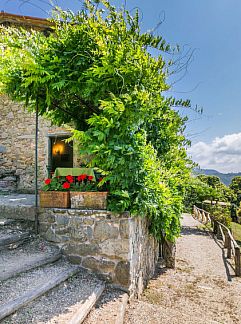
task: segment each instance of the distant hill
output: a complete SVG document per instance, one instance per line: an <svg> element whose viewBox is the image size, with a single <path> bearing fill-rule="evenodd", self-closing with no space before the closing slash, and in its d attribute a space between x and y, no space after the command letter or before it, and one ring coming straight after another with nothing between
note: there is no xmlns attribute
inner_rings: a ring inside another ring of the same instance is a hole
<svg viewBox="0 0 241 324"><path fill-rule="evenodd" d="M195 169L194 172L194 174L198 175L201 174L217 176L220 178L221 182L228 186L231 182L232 178L236 176L241 176L241 172L235 173L222 173L216 170L210 169Z"/></svg>

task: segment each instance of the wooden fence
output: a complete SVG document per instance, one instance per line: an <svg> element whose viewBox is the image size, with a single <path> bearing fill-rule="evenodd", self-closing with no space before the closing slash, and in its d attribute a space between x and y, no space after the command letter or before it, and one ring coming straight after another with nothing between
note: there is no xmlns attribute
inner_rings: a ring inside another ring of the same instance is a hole
<svg viewBox="0 0 241 324"><path fill-rule="evenodd" d="M237 276L241 276L240 254L240 247L234 239L230 230L224 225L216 220L214 220L212 216L206 211L195 206L194 205L193 212L193 217L205 225L209 223L212 225L214 235L216 235L217 239L221 240L225 249L227 249L227 258L229 259L234 258L235 266L235 275Z"/></svg>

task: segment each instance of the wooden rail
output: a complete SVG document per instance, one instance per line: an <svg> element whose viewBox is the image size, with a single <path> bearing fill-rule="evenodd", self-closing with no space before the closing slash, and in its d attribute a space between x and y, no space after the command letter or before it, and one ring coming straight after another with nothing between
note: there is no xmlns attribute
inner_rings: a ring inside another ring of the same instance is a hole
<svg viewBox="0 0 241 324"><path fill-rule="evenodd" d="M204 210L199 208L194 205L193 210L193 214L194 218L198 219L201 223L205 224L212 223L211 216L210 218L210 213Z"/></svg>
<svg viewBox="0 0 241 324"><path fill-rule="evenodd" d="M206 225L206 224L211 223L213 230L214 235L220 240L222 241L225 249L227 249L227 258L229 259L234 258L235 266L235 275L237 276L241 276L240 251L240 247L234 239L230 230L224 225L216 220L214 220L212 216L206 211L195 206L193 208L193 217L202 223Z"/></svg>

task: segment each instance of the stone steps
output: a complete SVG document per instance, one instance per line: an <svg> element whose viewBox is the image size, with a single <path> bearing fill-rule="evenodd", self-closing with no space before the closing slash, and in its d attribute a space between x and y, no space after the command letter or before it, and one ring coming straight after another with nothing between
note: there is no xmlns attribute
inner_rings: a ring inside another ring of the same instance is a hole
<svg viewBox="0 0 241 324"><path fill-rule="evenodd" d="M6 249L11 248L15 248L31 240L32 238L32 234L31 236L30 232L15 230L16 231L11 231L7 232L3 231L0 231L0 251Z"/></svg>
<svg viewBox="0 0 241 324"><path fill-rule="evenodd" d="M12 219L6 219L2 218L1 220L0 218L0 226L12 225L12 224L16 223L16 220Z"/></svg>
<svg viewBox="0 0 241 324"><path fill-rule="evenodd" d="M0 323L36 323L36 318L41 319L41 323L57 323L67 323L74 324L81 323L85 318L104 290L104 283L78 266L69 263L62 255L58 247L45 241L27 230L27 222L13 221L6 219L1 219L0 232ZM18 248L11 249L13 245ZM20 246L24 241L26 244Z"/></svg>
<svg viewBox="0 0 241 324"><path fill-rule="evenodd" d="M31 289L23 291L16 298L12 297L2 304L0 299L0 319L1 323L11 324L34 323L44 323L73 324L82 323L93 306L104 290L104 284L94 276L76 266L71 265L69 268L50 276L47 274L50 269L43 268L44 276L38 270L37 274L33 272L28 272L28 276L32 276L32 280L28 285ZM19 276L20 284L22 286L31 279L25 278L26 274ZM5 280L5 286L0 287L0 295L14 283L9 283ZM36 274L37 278L38 285L35 286ZM69 274L72 278L67 278ZM43 276L46 279L43 281ZM66 267L66 260L64 263Z"/></svg>
<svg viewBox="0 0 241 324"><path fill-rule="evenodd" d="M17 310L26 305L32 301L66 280L75 274L79 272L80 269L77 266L71 265L65 261L62 260L52 265L47 265L21 274L17 277L9 279L1 283L0 290L0 320L1 320L10 315Z"/></svg>
<svg viewBox="0 0 241 324"><path fill-rule="evenodd" d="M47 264L52 263L60 259L62 255L61 254L58 248L49 244L40 239L36 239L14 250L2 250L0 253L0 281L4 281L21 273Z"/></svg>
<svg viewBox="0 0 241 324"><path fill-rule="evenodd" d="M6 218L0 218L0 251L4 249L11 248L9 249L15 248L27 242L28 242L34 238L33 229L33 222L17 220Z"/></svg>
<svg viewBox="0 0 241 324"><path fill-rule="evenodd" d="M34 221L35 217L34 196L35 195L14 194L10 194L12 195L0 195L0 218L3 219L17 219L21 220L22 219L27 220Z"/></svg>

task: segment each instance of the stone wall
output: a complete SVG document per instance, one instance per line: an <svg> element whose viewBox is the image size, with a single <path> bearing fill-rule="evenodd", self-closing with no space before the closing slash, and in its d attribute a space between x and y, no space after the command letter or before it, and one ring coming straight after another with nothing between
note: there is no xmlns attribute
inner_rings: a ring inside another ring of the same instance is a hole
<svg viewBox="0 0 241 324"><path fill-rule="evenodd" d="M158 244L148 233L148 227L145 219L138 217L130 217L128 213L122 214L115 214L105 211L94 211L55 209L46 209L42 208L39 213L40 227L40 234L47 240L58 244L71 261L98 274L106 280L116 286L129 291L132 296L136 296L140 294L151 276L154 274L155 266L158 256Z"/></svg>
<svg viewBox="0 0 241 324"><path fill-rule="evenodd" d="M0 143L2 149L0 152L0 172L2 177L7 173L11 172L13 177L17 177L16 189L30 191L34 189L34 161L35 143L34 139L35 135L35 120L34 115L24 110L23 107L18 104L14 103L5 96L0 96L0 112L1 116L0 121ZM46 147L43 135L40 131L39 150L40 155L39 170L40 177L43 177L46 161L45 162L46 151ZM43 123L41 120L40 123L41 129L43 129Z"/></svg>
<svg viewBox="0 0 241 324"><path fill-rule="evenodd" d="M34 192L35 180L34 174L35 170L35 114L29 112L21 105L10 100L8 97L0 95L0 191ZM48 156L48 136L50 136L54 133L60 135L64 133L66 134L66 129L51 126L50 122L40 117L39 122L38 160L39 167L38 174L40 183L47 176Z"/></svg>

